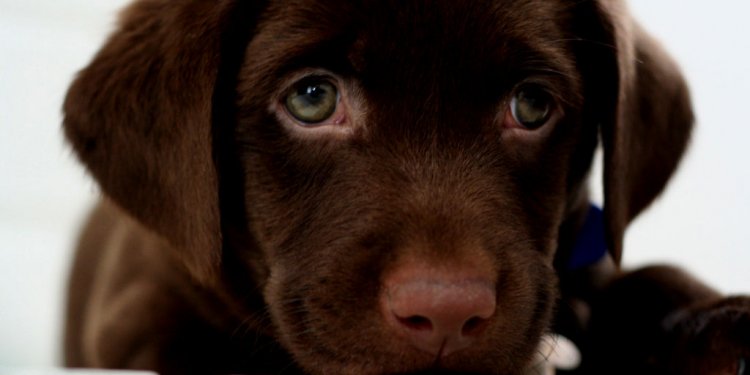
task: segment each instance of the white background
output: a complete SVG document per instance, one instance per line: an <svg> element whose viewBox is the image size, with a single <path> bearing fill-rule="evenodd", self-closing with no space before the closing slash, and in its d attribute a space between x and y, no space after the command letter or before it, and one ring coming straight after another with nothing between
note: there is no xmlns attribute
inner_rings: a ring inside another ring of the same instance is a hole
<svg viewBox="0 0 750 375"><path fill-rule="evenodd" d="M74 72L84 66L101 43L113 24L115 12L126 0L0 0L0 365L52 366L58 363L62 301L65 275L74 236L87 209L96 196L96 190L63 143L59 123L62 98ZM747 16L750 12L750 2L739 0L639 0L631 2L632 10L647 28L663 42L681 64L692 87L699 125L689 154L665 196L631 227L626 239L625 265L633 266L656 261L666 261L682 265L727 293L750 292L750 246L746 243L750 229L750 168L750 123L748 119L750 92L750 31ZM601 184L595 180L593 187L600 190Z"/></svg>

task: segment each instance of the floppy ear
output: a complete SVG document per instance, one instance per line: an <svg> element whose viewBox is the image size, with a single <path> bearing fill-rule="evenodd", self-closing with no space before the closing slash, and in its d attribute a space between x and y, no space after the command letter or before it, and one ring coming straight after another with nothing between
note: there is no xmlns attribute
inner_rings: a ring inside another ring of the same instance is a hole
<svg viewBox="0 0 750 375"><path fill-rule="evenodd" d="M213 104L223 55L229 39L224 37L235 20L236 2L228 0L140 0L125 10L118 28L87 68L80 73L69 90L64 105L64 131L81 161L86 165L105 193L127 212L168 241L191 274L199 281L210 282L218 273L221 261L221 222L219 204L219 177L216 163Z"/></svg>
<svg viewBox="0 0 750 375"><path fill-rule="evenodd" d="M586 12L590 23L593 19L597 26L588 26L585 32L597 51L596 59L587 66L597 81L595 95L599 96L595 121L600 124L604 151L604 192L608 247L615 262L620 264L623 236L627 225L661 193L677 166L687 146L694 120L688 88L675 62L630 17L621 0L601 0L588 3L597 8Z"/></svg>

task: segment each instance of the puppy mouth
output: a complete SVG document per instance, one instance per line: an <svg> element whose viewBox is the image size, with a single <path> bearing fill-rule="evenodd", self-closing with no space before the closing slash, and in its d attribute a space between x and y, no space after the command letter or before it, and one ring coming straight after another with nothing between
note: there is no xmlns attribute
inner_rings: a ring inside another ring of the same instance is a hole
<svg viewBox="0 0 750 375"><path fill-rule="evenodd" d="M319 300L317 295L308 298L298 295L287 300L308 301L302 305L285 305L285 310L275 312L280 318L277 323L284 332L285 348L296 357L300 367L315 374L326 374L330 373L380 375L462 374L466 375L524 373L521 369L531 365L536 344L532 338L544 335L545 329L535 327L548 325L546 313L533 314L525 310L514 310L511 306L526 305L525 300L533 296L528 295L516 300L514 294L506 291L500 293L505 310L499 310L487 316L483 336L474 338L473 344L463 347L459 338L449 335L456 330L447 330L434 334L442 336L425 347L417 344L425 324L417 324L428 316L433 320L432 329L450 323L438 322L441 317L436 315L420 315L411 310L402 311L403 306L395 304L399 293L406 293L410 308L424 307L416 297L408 293L413 291L402 283L399 290L391 290L390 300L384 297L374 302L381 305L364 307L356 312L358 319L347 318L332 312L341 306L328 307L327 300ZM550 311L550 305L546 297L540 296L535 301L535 308L528 311ZM459 332L469 335L473 334L471 319L464 319ZM529 317L522 320L502 319L509 314ZM440 292L454 298L453 290L449 288ZM330 327L349 327L344 331L332 332ZM418 282L416 290L425 293L424 286ZM457 285L463 287L476 285L470 282ZM452 315L444 319L456 318ZM467 302L476 302L474 298Z"/></svg>
<svg viewBox="0 0 750 375"><path fill-rule="evenodd" d="M540 338L547 331L555 301L554 277L551 268L540 262L516 262L523 267L506 266L500 272L486 264L497 264L487 252L476 250L467 258L455 256L450 263L402 255L398 262L389 263L388 268L372 270L366 257L336 268L319 270L301 283L279 271L264 290L279 340L285 350L293 356L299 368L314 374L330 373L372 375L403 374L493 374L519 373L531 362ZM508 262L520 256L510 253Z"/></svg>
<svg viewBox="0 0 750 375"><path fill-rule="evenodd" d="M445 352L449 342L448 338L443 339L439 350L432 355L412 346L408 342L385 340L378 345L372 347L368 353L357 350L362 348L348 347L355 350L349 353L348 362L341 361L347 353L332 350L326 345L321 346L316 337L306 337L305 343L296 343L307 348L314 346L314 353L311 357L309 352L299 359L300 363L306 370L316 374L339 373L344 374L393 375L425 375L429 374L444 375L493 375L513 373L512 369L522 364L503 361L492 360L497 353L484 347L474 348L468 348L451 353ZM300 351L289 348L292 353L305 353ZM382 338L373 336L373 340L380 342ZM317 341L318 345L310 344L310 341ZM316 331L308 327L307 332ZM317 362L317 365L303 365Z"/></svg>
<svg viewBox="0 0 750 375"><path fill-rule="evenodd" d="M470 372L454 370L448 369L443 366L445 365L441 363L443 358L442 349L433 363L431 368L413 373L412 375L432 374L443 375L481 375L480 373L474 372Z"/></svg>
<svg viewBox="0 0 750 375"><path fill-rule="evenodd" d="M442 370L438 369L426 373L430 374L449 375L483 375L479 373L459 372L446 370Z"/></svg>
<svg viewBox="0 0 750 375"><path fill-rule="evenodd" d="M448 342L448 338L444 338L442 343L438 352L434 359L430 369L423 371L414 373L417 374L444 374L448 375L453 374L459 374L460 372L453 371L444 369L441 363L445 354L445 349Z"/></svg>
<svg viewBox="0 0 750 375"><path fill-rule="evenodd" d="M534 359L529 364L527 369L521 373L525 375L536 374L543 374L554 373L553 369L566 370L573 370L579 367L581 359L581 355L577 347L573 342L566 338L552 333L548 333L542 337ZM421 371L412 372L408 373L414 375L427 374L450 375L480 375L480 372L471 372L447 369L441 362L443 358L442 350L429 369ZM737 366L744 366L745 362L742 359Z"/></svg>

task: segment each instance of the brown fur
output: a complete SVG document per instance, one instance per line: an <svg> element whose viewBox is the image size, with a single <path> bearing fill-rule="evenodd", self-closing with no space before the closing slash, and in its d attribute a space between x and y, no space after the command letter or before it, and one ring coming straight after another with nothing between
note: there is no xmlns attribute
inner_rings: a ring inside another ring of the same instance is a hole
<svg viewBox="0 0 750 375"><path fill-rule="evenodd" d="M687 90L672 61L632 22L619 1L325 1L139 0L123 13L119 29L72 85L65 103L65 133L79 156L106 194L83 233L72 277L66 341L66 364L73 366L152 369L165 373L269 373L368 374L416 372L436 369L493 374L516 374L527 366L541 335L554 325L556 300L588 302L615 273L625 226L661 192L685 149L693 120ZM482 266L496 280L498 308L481 338L470 347L437 361L391 332L377 310L383 279L411 256L444 267L475 263L476 256L491 260ZM295 73L310 68L331 70L354 89L357 130L344 137L303 136L285 127L271 109ZM587 207L586 177L600 132L605 152L606 211L611 258L588 270L569 274L562 267ZM497 118L515 85L530 78L542 83L557 97L563 116L539 137L528 139L504 132ZM592 338L583 325L568 331ZM573 325L587 321L578 314Z"/></svg>

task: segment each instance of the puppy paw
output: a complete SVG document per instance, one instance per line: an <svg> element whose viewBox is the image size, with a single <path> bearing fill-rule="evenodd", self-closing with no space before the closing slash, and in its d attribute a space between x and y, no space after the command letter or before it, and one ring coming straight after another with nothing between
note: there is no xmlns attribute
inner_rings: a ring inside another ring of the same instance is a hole
<svg viewBox="0 0 750 375"><path fill-rule="evenodd" d="M674 350L667 360L670 373L679 374L724 375L750 375L750 297L730 297L709 303L692 306L672 314L664 320L664 327L674 341Z"/></svg>

